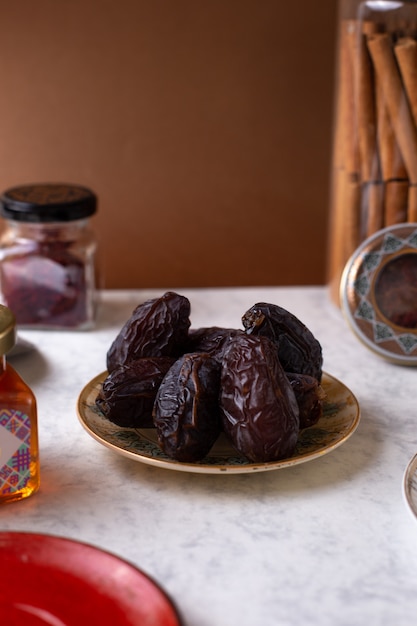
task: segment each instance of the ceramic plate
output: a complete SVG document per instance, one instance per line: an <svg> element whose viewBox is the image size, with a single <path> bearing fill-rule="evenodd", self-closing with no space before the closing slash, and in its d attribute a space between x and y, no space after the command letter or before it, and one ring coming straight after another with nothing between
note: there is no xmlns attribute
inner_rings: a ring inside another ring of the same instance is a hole
<svg viewBox="0 0 417 626"><path fill-rule="evenodd" d="M321 456L335 449L350 437L359 423L360 413L358 402L350 390L342 383L328 374L323 374L322 386L326 394L323 416L315 426L304 430L300 434L296 450L293 456L280 461L256 464L250 462L238 454L222 434L204 461L193 463L185 463L172 460L162 452L158 445L155 429L141 429L123 428L109 422L95 405L95 400L107 373L103 372L90 381L80 393L77 405L78 416L82 425L92 437L105 446L118 453L140 462L167 469L199 473L246 473L279 469L305 462Z"/></svg>
<svg viewBox="0 0 417 626"><path fill-rule="evenodd" d="M9 532L0 532L0 607L1 623L16 626L34 626L40 624L49 624L55 626L71 626L109 624L120 626L181 626L181 620L171 601L158 585L142 572L124 560L90 545L55 536L31 533Z"/></svg>
<svg viewBox="0 0 417 626"><path fill-rule="evenodd" d="M417 517L417 453L410 461L406 469L403 480L403 491L407 505L408 505L414 517Z"/></svg>

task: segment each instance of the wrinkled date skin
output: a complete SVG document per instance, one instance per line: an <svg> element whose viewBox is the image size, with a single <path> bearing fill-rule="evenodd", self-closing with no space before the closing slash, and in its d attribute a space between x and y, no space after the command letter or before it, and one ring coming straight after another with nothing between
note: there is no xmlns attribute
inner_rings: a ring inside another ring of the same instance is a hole
<svg viewBox="0 0 417 626"><path fill-rule="evenodd" d="M169 457L182 462L194 462L203 459L207 454L218 437L221 428L218 402L220 369L219 363L207 354L201 353L190 353L184 355L177 360L166 375L159 388L155 402L153 416L158 436L158 441L161 448Z"/></svg>
<svg viewBox="0 0 417 626"><path fill-rule="evenodd" d="M300 430L315 425L319 420L323 413L323 404L325 397L325 392L316 378L307 375L294 373L287 373L287 378L289 379L295 395L299 409Z"/></svg>
<svg viewBox="0 0 417 626"><path fill-rule="evenodd" d="M162 297L146 301L136 308L115 339L107 353L107 370L111 373L116 367L126 364L130 361L149 356L169 356L176 357L182 353L187 340L190 323L190 303L187 298L173 292L167 292Z"/></svg>
<svg viewBox="0 0 417 626"><path fill-rule="evenodd" d="M279 361L274 344L266 337L243 334L232 339L224 356L221 373L220 405L221 409L223 429L233 445L240 453L254 463L274 461L292 456L296 446L299 432L299 411L296 399L290 383Z"/></svg>
<svg viewBox="0 0 417 626"><path fill-rule="evenodd" d="M242 322L247 334L265 336L269 338L276 344L280 361L285 371L310 375L320 382L322 375L322 368L323 362L321 345L306 326L294 315L281 307L277 305L265 303L257 303L243 315Z"/></svg>
<svg viewBox="0 0 417 626"><path fill-rule="evenodd" d="M238 334L244 333L244 331L240 329L232 329L212 326L214 327L206 327L195 329L190 329L186 348L186 352L202 352L207 353L220 362L221 362L225 351L231 338Z"/></svg>
<svg viewBox="0 0 417 626"><path fill-rule="evenodd" d="M153 407L158 389L164 377L176 359L168 357L150 357L136 360L113 370L104 381L96 400L96 405L108 420L122 427L143 428L154 427L152 415Z"/></svg>

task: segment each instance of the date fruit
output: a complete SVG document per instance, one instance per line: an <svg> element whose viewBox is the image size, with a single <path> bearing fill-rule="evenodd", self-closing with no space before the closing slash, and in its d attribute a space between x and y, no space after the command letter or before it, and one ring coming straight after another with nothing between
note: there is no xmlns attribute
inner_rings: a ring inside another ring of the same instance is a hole
<svg viewBox="0 0 417 626"><path fill-rule="evenodd" d="M188 353L179 358L170 369L163 380L158 390L154 406L153 419L157 430L158 442L162 450L171 458L184 462L194 462L203 459L207 454L216 440L220 432L220 418L218 400L219 389L220 367L218 362L207 354L203 353Z"/></svg>
<svg viewBox="0 0 417 626"><path fill-rule="evenodd" d="M96 405L108 420L122 427L143 428L154 427L152 415L154 401L159 387L165 375L176 359L168 357L150 357L135 360L125 365L121 365L112 371L103 382L101 389L96 399Z"/></svg>
<svg viewBox="0 0 417 626"><path fill-rule="evenodd" d="M242 334L232 339L224 355L221 373L221 382L220 401L223 429L234 447L253 463L274 461L291 456L296 448L299 430L299 408L292 387L279 361L275 345L267 337Z"/></svg>
<svg viewBox="0 0 417 626"><path fill-rule="evenodd" d="M190 323L190 303L187 298L173 292L166 292L163 296L149 300L137 306L130 317L124 325L107 352L107 370L110 372L116 368L138 358L166 356L175 357L182 353L187 340Z"/></svg>
<svg viewBox="0 0 417 626"><path fill-rule="evenodd" d="M285 371L310 375L321 382L323 361L321 346L310 330L294 315L281 307L277 305L265 303L257 303L248 310L242 317L243 326L248 334L268 337L275 343L280 361Z"/></svg>
<svg viewBox="0 0 417 626"><path fill-rule="evenodd" d="M325 393L319 382L316 378L303 374L291 373L287 373L287 378L289 379L295 395L299 409L300 430L315 425L323 414L323 404L325 397Z"/></svg>
<svg viewBox="0 0 417 626"><path fill-rule="evenodd" d="M189 330L188 343L186 347L186 352L201 352L208 353L217 360L221 362L224 352L228 345L230 339L236 335L244 333L244 331L240 329L234 329L218 327L202 327L204 328L192 329Z"/></svg>

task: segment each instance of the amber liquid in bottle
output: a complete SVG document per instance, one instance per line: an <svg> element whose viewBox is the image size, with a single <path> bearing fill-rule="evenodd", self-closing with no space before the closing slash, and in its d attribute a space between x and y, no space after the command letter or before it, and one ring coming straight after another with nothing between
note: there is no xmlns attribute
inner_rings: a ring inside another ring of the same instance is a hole
<svg viewBox="0 0 417 626"><path fill-rule="evenodd" d="M0 356L0 503L20 500L36 492L39 487L39 459L37 421L37 409L35 395L10 364L6 360L5 356Z"/></svg>

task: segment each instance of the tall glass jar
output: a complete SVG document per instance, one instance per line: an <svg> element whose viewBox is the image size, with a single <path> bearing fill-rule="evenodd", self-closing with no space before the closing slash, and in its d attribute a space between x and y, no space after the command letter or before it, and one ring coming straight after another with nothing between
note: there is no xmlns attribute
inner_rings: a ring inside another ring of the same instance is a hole
<svg viewBox="0 0 417 626"><path fill-rule="evenodd" d="M332 298L338 305L341 276L346 263L361 243L382 229L399 224L417 222L417 1L370 0L362 2L358 0L341 0L340 7L336 82L335 125L331 182L329 277Z"/></svg>
<svg viewBox="0 0 417 626"><path fill-rule="evenodd" d="M97 203L96 196L90 190L80 186L57 184L20 186L10 189L3 194L0 204L0 213L6 222L0 241L0 298L2 303L14 311L19 328L86 330L94 325L96 309L96 241L89 219L96 211Z"/></svg>

